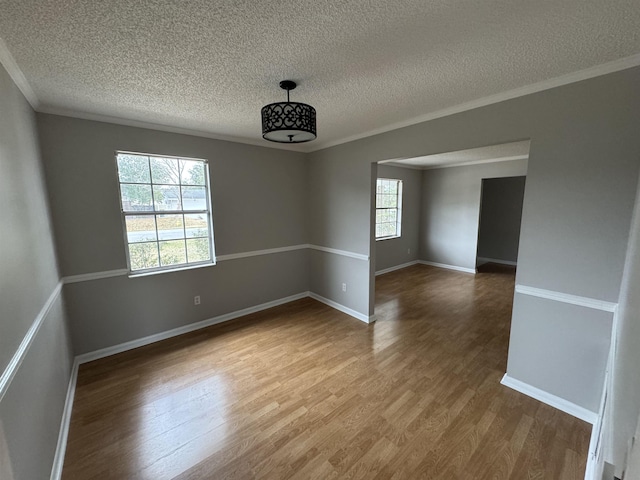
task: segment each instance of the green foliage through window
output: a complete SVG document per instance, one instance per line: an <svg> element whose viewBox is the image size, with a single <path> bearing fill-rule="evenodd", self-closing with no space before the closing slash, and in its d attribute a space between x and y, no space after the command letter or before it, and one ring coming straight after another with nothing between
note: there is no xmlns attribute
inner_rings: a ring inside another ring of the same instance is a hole
<svg viewBox="0 0 640 480"><path fill-rule="evenodd" d="M130 271L135 272L168 269L195 264L213 263L213 243L208 183L208 170L206 161L129 153L122 152L116 155L120 192L121 206L126 234Z"/></svg>

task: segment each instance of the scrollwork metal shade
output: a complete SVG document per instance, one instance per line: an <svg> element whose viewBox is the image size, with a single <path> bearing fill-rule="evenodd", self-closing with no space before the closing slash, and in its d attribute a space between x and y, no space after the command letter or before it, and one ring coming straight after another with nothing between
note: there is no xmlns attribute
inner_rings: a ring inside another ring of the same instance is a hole
<svg viewBox="0 0 640 480"><path fill-rule="evenodd" d="M263 138L270 141L285 143L300 143L310 141L316 139L316 112L315 108L307 104L295 102L279 102L266 105L261 109L262 119L262 126Z"/></svg>

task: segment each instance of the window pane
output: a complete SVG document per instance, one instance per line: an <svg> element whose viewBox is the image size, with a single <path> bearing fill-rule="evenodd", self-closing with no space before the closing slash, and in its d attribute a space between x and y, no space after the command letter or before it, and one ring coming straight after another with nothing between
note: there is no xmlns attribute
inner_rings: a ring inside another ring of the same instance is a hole
<svg viewBox="0 0 640 480"><path fill-rule="evenodd" d="M148 215L133 216L129 215L125 218L128 242L128 243L145 242L157 240L155 220L154 216Z"/></svg>
<svg viewBox="0 0 640 480"><path fill-rule="evenodd" d="M381 237L382 235L382 228L380 224L377 224L376 227L376 238Z"/></svg>
<svg viewBox="0 0 640 480"><path fill-rule="evenodd" d="M181 183L185 185L205 185L205 173L204 162L198 161L180 160L181 172Z"/></svg>
<svg viewBox="0 0 640 480"><path fill-rule="evenodd" d="M397 221L397 211L393 209L392 210L388 210L387 221L389 222L396 223Z"/></svg>
<svg viewBox="0 0 640 480"><path fill-rule="evenodd" d="M383 188L382 185L382 181L381 179L377 179L376 189L376 193L382 193Z"/></svg>
<svg viewBox="0 0 640 480"><path fill-rule="evenodd" d="M126 183L150 183L149 161L147 156L124 154L118 154L117 158L119 181Z"/></svg>
<svg viewBox="0 0 640 480"><path fill-rule="evenodd" d="M153 209L152 203L151 186L147 185L121 184L122 205L123 211L152 211Z"/></svg>
<svg viewBox="0 0 640 480"><path fill-rule="evenodd" d="M151 242L149 243L138 243L129 245L129 253L132 271L157 267L159 267L158 251L156 242Z"/></svg>
<svg viewBox="0 0 640 480"><path fill-rule="evenodd" d="M395 223L387 223L383 224L383 231L385 236L391 236L395 235L396 232Z"/></svg>
<svg viewBox="0 0 640 480"><path fill-rule="evenodd" d="M180 165L177 159L157 157L150 157L152 181L155 184L179 184L180 178Z"/></svg>
<svg viewBox="0 0 640 480"><path fill-rule="evenodd" d="M161 211L172 210L181 210L180 187L178 186L158 186L154 185L153 188L155 210Z"/></svg>
<svg viewBox="0 0 640 480"><path fill-rule="evenodd" d="M209 243L208 238L195 238L193 239L187 239L187 254L189 262L195 262L206 261L210 259Z"/></svg>
<svg viewBox="0 0 640 480"><path fill-rule="evenodd" d="M184 226L182 213L177 215L157 215L156 219L158 231L158 240L164 240L180 239L184 238Z"/></svg>
<svg viewBox="0 0 640 480"><path fill-rule="evenodd" d="M184 210L207 210L206 187L191 186L183 186L182 189L182 202Z"/></svg>
<svg viewBox="0 0 640 480"><path fill-rule="evenodd" d="M208 218L206 214L186 214L184 217L186 233L186 237L208 237L209 231Z"/></svg>
<svg viewBox="0 0 640 480"><path fill-rule="evenodd" d="M207 164L203 161L140 154L118 153L116 159L129 257L130 271L144 271L193 263L212 262L211 252L213 243L207 183ZM202 213L183 213L197 211ZM142 212L151 214L143 216Z"/></svg>
<svg viewBox="0 0 640 480"><path fill-rule="evenodd" d="M160 256L160 261L162 266L182 264L186 263L186 257L185 244L184 240L174 240L172 241L163 241L159 242Z"/></svg>
<svg viewBox="0 0 640 480"><path fill-rule="evenodd" d="M397 193L398 182L396 181L390 181L389 184L390 190L389 190L392 194L396 195Z"/></svg>

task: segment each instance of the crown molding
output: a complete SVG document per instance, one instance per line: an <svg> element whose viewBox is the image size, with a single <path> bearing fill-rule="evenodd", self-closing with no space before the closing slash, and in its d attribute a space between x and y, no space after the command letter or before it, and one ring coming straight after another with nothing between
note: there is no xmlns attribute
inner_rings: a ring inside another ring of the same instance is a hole
<svg viewBox="0 0 640 480"><path fill-rule="evenodd" d="M403 121L394 123L390 125L333 141L322 143L317 143L310 147L309 153L354 141L432 120L448 116L531 94L608 74L635 67L640 66L640 53L630 56L539 82L467 102L461 104L425 114Z"/></svg>
<svg viewBox="0 0 640 480"><path fill-rule="evenodd" d="M308 151L300 144L293 145L288 147L261 139L253 139L242 137L236 137L229 135L222 135L195 129L174 126L113 116L83 112L56 107L42 106L36 110L40 113L56 115L93 121L161 131L172 133L194 136L229 142L282 150L287 151L304 152Z"/></svg>
<svg viewBox="0 0 640 480"><path fill-rule="evenodd" d="M34 110L38 112L82 119L188 135L282 150L310 153L398 129L508 100L627 69L640 66L640 53L539 82L418 116L410 119L333 141L310 144L300 144L293 146L286 146L258 139L217 134L205 131L113 116L83 112L73 110L42 105L5 43L0 37L0 64L2 64Z"/></svg>
<svg viewBox="0 0 640 480"><path fill-rule="evenodd" d="M0 37L0 64L4 67L11 78L33 109L37 110L41 104L22 71L19 67L3 39Z"/></svg>

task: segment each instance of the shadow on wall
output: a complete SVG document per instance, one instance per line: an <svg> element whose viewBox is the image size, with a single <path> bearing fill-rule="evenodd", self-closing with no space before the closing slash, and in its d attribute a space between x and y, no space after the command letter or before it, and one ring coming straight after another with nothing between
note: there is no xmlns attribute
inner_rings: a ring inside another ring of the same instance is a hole
<svg viewBox="0 0 640 480"><path fill-rule="evenodd" d="M476 267L488 263L495 263L509 265L516 265L517 261L525 184L526 180L525 175L516 177L496 178L483 179L480 206L480 213Z"/></svg>

